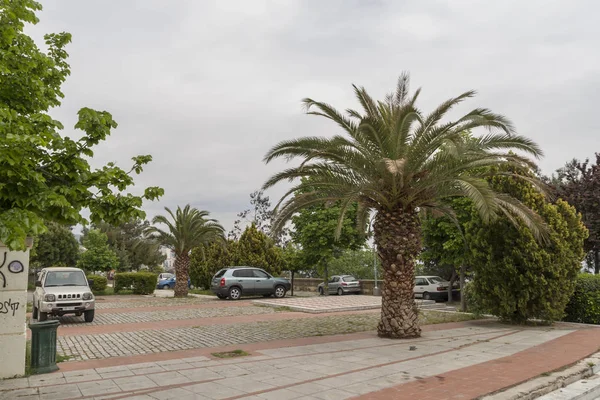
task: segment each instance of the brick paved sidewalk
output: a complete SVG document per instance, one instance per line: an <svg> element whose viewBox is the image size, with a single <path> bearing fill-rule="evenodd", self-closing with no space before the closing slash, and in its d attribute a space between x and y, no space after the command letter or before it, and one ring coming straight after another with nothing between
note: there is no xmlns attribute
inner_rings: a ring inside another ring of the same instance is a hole
<svg viewBox="0 0 600 400"><path fill-rule="evenodd" d="M297 341L279 342L274 349L267 343L261 347L240 345L236 347L251 352L251 356L225 360L213 358L210 354L166 361L150 360L144 363L57 373L5 381L0 385L0 399L66 399L91 398L114 399L247 399L290 399L311 400L359 398L364 399L443 399L454 398L469 399L513 384L584 358L597 350L600 334L600 329L575 329L560 325L555 328L519 328L495 323L475 322L435 326L436 330L426 330L422 338L402 341L381 339L372 334L303 339L300 346Z"/></svg>

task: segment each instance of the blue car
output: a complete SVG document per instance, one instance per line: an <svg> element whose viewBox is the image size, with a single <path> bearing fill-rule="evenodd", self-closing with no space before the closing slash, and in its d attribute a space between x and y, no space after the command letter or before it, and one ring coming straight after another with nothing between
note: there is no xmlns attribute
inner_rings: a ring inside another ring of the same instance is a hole
<svg viewBox="0 0 600 400"><path fill-rule="evenodd" d="M168 278L159 280L159 281L157 285L157 289L174 289L175 285L176 279L175 275L172 276ZM191 286L191 281L189 277L188 278L188 288L192 287Z"/></svg>

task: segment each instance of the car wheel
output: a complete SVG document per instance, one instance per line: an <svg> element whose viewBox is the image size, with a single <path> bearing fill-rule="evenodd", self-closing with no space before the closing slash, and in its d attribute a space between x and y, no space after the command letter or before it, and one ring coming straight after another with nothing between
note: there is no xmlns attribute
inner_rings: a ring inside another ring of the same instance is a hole
<svg viewBox="0 0 600 400"><path fill-rule="evenodd" d="M37 319L38 317L38 311L37 307L33 306L32 313L32 319Z"/></svg>
<svg viewBox="0 0 600 400"><path fill-rule="evenodd" d="M281 298L285 297L286 291L284 287L280 285L279 285L275 287L274 296L277 298Z"/></svg>
<svg viewBox="0 0 600 400"><path fill-rule="evenodd" d="M241 296L241 292L240 288L236 287L232 287L229 291L229 298L232 300L239 300Z"/></svg>
<svg viewBox="0 0 600 400"><path fill-rule="evenodd" d="M322 295L320 296L324 295L324 291L323 287L319 287L318 289L319 295Z"/></svg>
<svg viewBox="0 0 600 400"><path fill-rule="evenodd" d="M94 317L94 311L96 310L89 310L84 312L84 319L86 323L90 323L93 321Z"/></svg>
<svg viewBox="0 0 600 400"><path fill-rule="evenodd" d="M337 293L338 295L342 296L344 293L342 288L338 288Z"/></svg>
<svg viewBox="0 0 600 400"><path fill-rule="evenodd" d="M422 297L424 301L425 300L431 300L431 296L428 292L424 292Z"/></svg>
<svg viewBox="0 0 600 400"><path fill-rule="evenodd" d="M46 312L39 312L39 316L38 321L41 322L46 321L48 318L48 313Z"/></svg>

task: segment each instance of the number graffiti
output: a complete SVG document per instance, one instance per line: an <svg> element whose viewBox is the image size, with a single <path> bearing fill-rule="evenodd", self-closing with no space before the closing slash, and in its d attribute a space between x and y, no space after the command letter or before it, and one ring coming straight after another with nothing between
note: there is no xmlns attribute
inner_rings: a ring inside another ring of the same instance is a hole
<svg viewBox="0 0 600 400"><path fill-rule="evenodd" d="M2 304L0 301L0 314L8 314L11 310L13 318L21 303L17 302L12 302L12 299L7 300L9 301L4 301Z"/></svg>

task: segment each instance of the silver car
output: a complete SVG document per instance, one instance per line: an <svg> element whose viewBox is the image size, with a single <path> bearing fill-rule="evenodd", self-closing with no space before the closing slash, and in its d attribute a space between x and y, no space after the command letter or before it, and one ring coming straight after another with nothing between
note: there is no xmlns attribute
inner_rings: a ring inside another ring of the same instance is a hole
<svg viewBox="0 0 600 400"><path fill-rule="evenodd" d="M328 293L341 295L349 293L353 293L358 294L362 292L360 281L354 277L350 275L334 275L330 277L328 284ZM325 295L325 284L321 282L318 286L318 291L320 295Z"/></svg>
<svg viewBox="0 0 600 400"><path fill-rule="evenodd" d="M219 299L239 300L242 295L262 295L266 297L274 296L282 299L291 288L289 280L272 276L265 271L259 268L249 267L236 267L225 268L217 272L214 276L211 283L211 291L216 294Z"/></svg>
<svg viewBox="0 0 600 400"><path fill-rule="evenodd" d="M33 308L32 312L33 318L39 321L45 321L49 315L61 316L67 314L74 314L78 316L84 315L85 322L92 322L94 318L95 300L85 274L81 269L75 268L69 268L56 267L52 268L45 268L39 273L39 277L35 284L36 289L33 295Z"/></svg>

